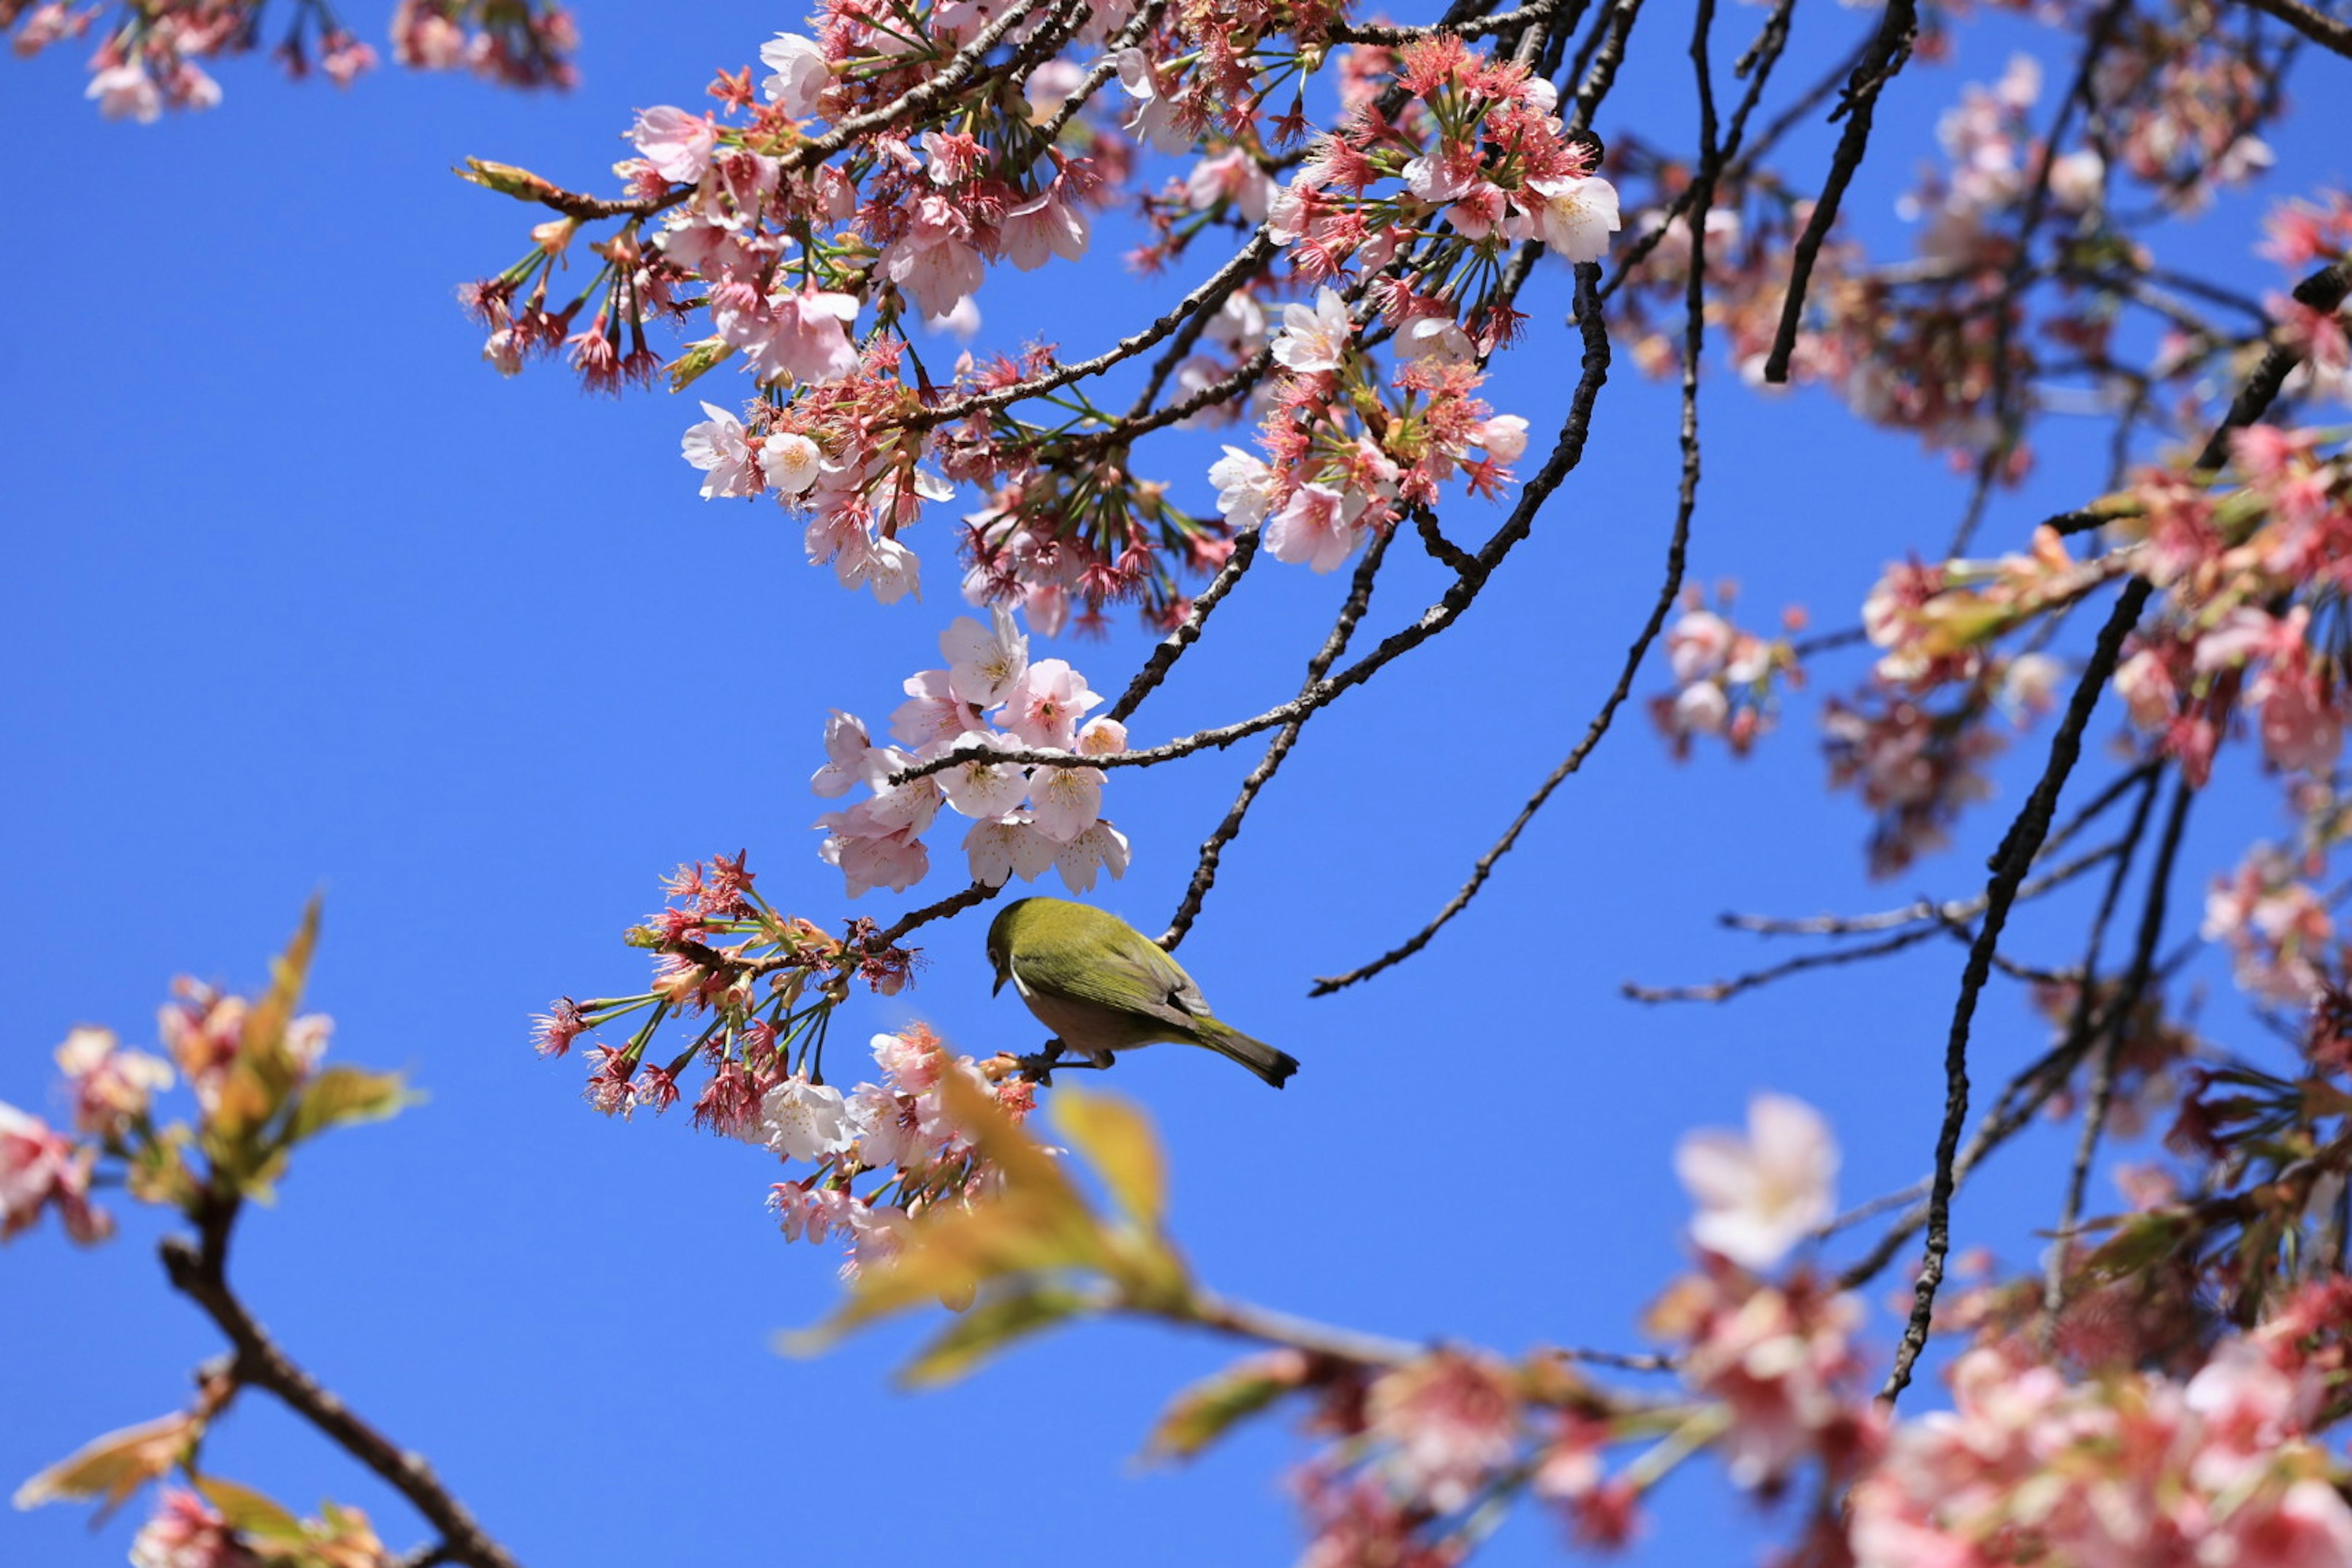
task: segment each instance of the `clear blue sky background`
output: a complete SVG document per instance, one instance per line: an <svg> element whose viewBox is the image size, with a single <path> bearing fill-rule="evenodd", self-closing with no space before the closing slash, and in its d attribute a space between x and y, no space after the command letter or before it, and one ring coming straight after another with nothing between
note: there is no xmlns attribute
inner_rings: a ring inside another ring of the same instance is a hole
<svg viewBox="0 0 2352 1568"><path fill-rule="evenodd" d="M0 586L0 907L12 911L0 1100L54 1112L48 1050L79 1020L141 1040L173 973L252 987L314 888L329 895L313 1004L338 1016L340 1057L412 1071L429 1105L316 1146L240 1239L236 1279L290 1350L390 1435L423 1451L525 1563L577 1568L698 1562L1283 1563L1298 1542L1277 1473L1299 1448L1276 1419L1184 1470L1139 1475L1128 1461L1164 1399L1233 1348L1116 1323L1061 1335L939 1394L887 1387L910 1334L884 1332L810 1363L772 1355L771 1331L818 1319L835 1296L831 1253L780 1243L762 1209L768 1158L667 1121L604 1121L579 1103L580 1064L535 1058L526 1020L552 995L635 990L644 964L617 941L677 860L749 846L770 896L822 921L904 907L886 893L846 907L807 829L826 708L884 719L959 605L944 512L914 536L933 567L925 601L880 609L803 564L797 529L766 507L703 504L676 451L686 400L586 400L560 370L505 383L480 363L450 289L511 258L531 214L446 173L470 153L596 187L634 107L693 96L794 15L727 3L656 14L586 1L583 88L556 100L386 70L347 94L231 65L221 110L143 130L99 122L72 51L1 68L0 136L20 160L16 307L0 343L0 491L11 543ZM1620 360L1585 466L1460 627L1320 718L1244 834L1184 956L1225 1015L1305 1060L1286 1094L1173 1049L1122 1065L1115 1087L1148 1100L1173 1152L1178 1230L1206 1278L1237 1295L1392 1334L1634 1348L1641 1309L1685 1261L1672 1144L1771 1086L1820 1104L1844 1138L1850 1201L1921 1175L1943 1096L1938 1060L1960 952L1943 944L1711 1009L1646 1010L1617 997L1621 980L1703 980L1780 954L1714 929L1717 911L1861 910L1979 885L1980 857L2022 792L2016 758L1958 850L1886 886L1864 880L1853 799L1830 796L1809 715L1743 764L1709 751L1677 770L1633 710L1465 918L1409 968L1330 1001L1306 1000L1307 978L1365 960L1423 921L1584 726L1654 591L1675 468L1674 398ZM1759 400L1723 376L1713 360L1696 577L1738 577L1758 617L1799 600L1842 625L1884 562L1948 537L1961 489L1906 440L1861 432L1822 394ZM0 1477L11 1483L97 1433L176 1407L214 1333L162 1284L152 1215L131 1212L116 1245L80 1255L47 1227L0 1257ZM1342 584L1267 564L1133 729L1146 743L1287 697ZM1156 930L1255 749L1113 782L1138 863L1103 901ZM206 1447L210 1465L306 1508L324 1494L365 1507L396 1546L421 1537L403 1505L257 1396ZM2000 25L1901 80L1850 210L1878 243L1906 244L1892 202L1930 148L1930 112L2038 36ZM919 1015L976 1054L1037 1040L1015 1002L987 996L978 916L936 929L920 987L848 1020L879 1028ZM987 343L1044 332L1088 353L1147 313L1113 268L1056 269L986 291ZM2061 1140L2024 1139L1960 1203L1960 1236L2026 1262L2054 1210ZM1643 1551L1658 1563L1744 1561L1771 1531L1706 1468L1672 1489ZM1602 127L1685 132L1684 7L1652 7ZM140 1510L93 1536L73 1508L0 1517L0 1562L119 1563ZM2258 787L2229 780L2198 820L2175 927L2245 838L2284 826ZM1993 545L2096 489L2103 454L2087 426L1986 530ZM2224 204L2189 247L2251 289L2273 286L2245 203ZM1570 374L1565 348L1513 356L1495 401L1556 428ZM2038 1051L2046 1031L2004 990L1980 1034L1981 1084ZM1785 79L1803 80L1874 18L1808 7ZM1402 561L1375 601L1374 633L1420 612L1437 580ZM1056 648L1114 690L1144 647L1124 624L1108 644ZM1496 1564L1550 1561L1559 1532L1527 1515L1489 1549ZM2287 143L2277 192L2343 176L2342 152ZM1205 507L1206 436L1165 456L1184 498ZM2065 963L2067 919L2032 917L2022 951ZM1717 53L1736 57L1757 13L1733 9ZM1558 272L1536 300L1547 332L1565 303ZM961 881L944 831L937 891Z"/></svg>

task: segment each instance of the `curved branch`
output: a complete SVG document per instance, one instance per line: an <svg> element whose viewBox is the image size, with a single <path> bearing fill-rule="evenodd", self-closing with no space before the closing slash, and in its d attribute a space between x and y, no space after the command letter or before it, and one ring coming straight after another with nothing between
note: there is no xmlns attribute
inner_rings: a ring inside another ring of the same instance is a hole
<svg viewBox="0 0 2352 1568"><path fill-rule="evenodd" d="M439 1532L438 1560L466 1564L469 1568L518 1568L514 1559L481 1528L469 1510L448 1491L421 1456L402 1448L362 1419L286 1354L245 1307L226 1281L226 1250L235 1210L219 1211L201 1225L200 1243L170 1237L159 1248L170 1283L204 1310L235 1347L233 1374L238 1383L266 1390L400 1493Z"/></svg>
<svg viewBox="0 0 2352 1568"><path fill-rule="evenodd" d="M1010 752L952 750L889 775L893 786L978 759L1021 765L1111 768L1156 765L1208 749L1219 749L1322 708L1453 624L1467 609L1496 568L1529 532L1544 504L1580 461L1589 437L1592 408L1611 363L1610 342L1594 298L1598 279L1597 265L1577 265L1578 327L1583 342L1580 374L1561 433L1541 468L1528 481L1514 510L1452 586L1412 624L1391 634L1362 658L1286 703L1243 721L1202 731L1156 747L1096 755L1030 749Z"/></svg>
<svg viewBox="0 0 2352 1568"><path fill-rule="evenodd" d="M2124 587L2077 684L2042 776L1994 858L1981 926L1969 952L1944 1053L1947 1099L1927 1213L1927 1240L1912 1310L1880 1401L1891 1406L1906 1386L1918 1356L1924 1349L1949 1247L1949 1213L1956 1184L1954 1169L1969 1105L1968 1046L1976 1002L1990 973L1998 942L2026 872L2050 828L2060 793L2078 757L2084 731L2120 656L2123 642L2137 625L2154 589L2147 579L2135 577Z"/></svg>
<svg viewBox="0 0 2352 1568"><path fill-rule="evenodd" d="M1782 313L1763 373L1767 383L1785 385L1811 273L1835 218L1845 190L1864 159L1877 97L1909 58L1918 24L1916 0L1889 0L1878 32L1850 79L1838 112L1850 115L1820 196L1796 245Z"/></svg>

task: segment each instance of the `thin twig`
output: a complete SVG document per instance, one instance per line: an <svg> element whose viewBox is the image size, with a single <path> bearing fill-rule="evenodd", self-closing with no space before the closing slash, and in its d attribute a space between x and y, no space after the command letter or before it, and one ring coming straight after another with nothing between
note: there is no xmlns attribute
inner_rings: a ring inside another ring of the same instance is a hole
<svg viewBox="0 0 2352 1568"><path fill-rule="evenodd" d="M1811 952L1725 980L1696 984L1662 987L1646 986L1630 981L1621 984L1621 994L1629 999L1650 1004L1685 1002L1719 1002L1799 973L1869 960L1907 949L1940 933L1940 927L1929 924L1916 926L1874 942Z"/></svg>
<svg viewBox="0 0 2352 1568"><path fill-rule="evenodd" d="M2054 1339L2065 1297L2066 1266L2079 1221L2089 1173L2110 1110L2116 1060L2130 1029L2140 994L2147 985L2166 915L2169 885L2194 790L2185 775L2179 780L2151 871L2133 960L2126 980L2108 1011L2110 1019L2093 1067L2083 1122L2045 1273L2042 1304L2046 1334Z"/></svg>
<svg viewBox="0 0 2352 1568"><path fill-rule="evenodd" d="M1834 221L1845 190L1864 158L1878 96L1909 57L1918 26L1916 0L1888 0L1878 31L1849 80L1839 111L1850 116L1822 193L1796 245L1781 317L1763 373L1768 384L1785 384L1802 313L1811 274Z"/></svg>
<svg viewBox="0 0 2352 1568"><path fill-rule="evenodd" d="M1200 731L1156 747L1089 756L1036 749L996 752L955 749L893 773L888 781L893 786L979 759L1019 765L1119 767L1157 765L1208 749L1220 749L1325 706L1451 626L1468 608L1501 562L1530 531L1544 504L1579 463L1590 434L1593 403L1607 376L1611 355L1608 333L1593 297L1599 277L1597 265L1577 265L1578 327L1583 342L1580 373L1560 435L1541 468L1525 483L1514 510L1472 561L1473 571L1463 574L1416 621L1387 637L1371 652L1298 697L1248 719Z"/></svg>
<svg viewBox="0 0 2352 1568"><path fill-rule="evenodd" d="M2253 7L2285 23L2307 38L2337 54L2352 58L2352 26L2326 16L2295 0L2245 0Z"/></svg>
<svg viewBox="0 0 2352 1568"><path fill-rule="evenodd" d="M2137 624L2153 590L2148 579L2134 577L2123 589L2073 694L2065 718L2054 734L2045 771L1992 859L1982 926L1970 950L1945 1051L1946 1107L1937 1143L1927 1221L1927 1241L1910 1315L1892 1370L1879 1397L1889 1406L1899 1397L1926 1343L1949 1247L1949 1215L1955 1184L1954 1166L1968 1110L1967 1050L1976 1003L1990 973L1992 955L2026 872L2050 828L2060 793L2080 753L2083 734L2118 660L2123 642Z"/></svg>
<svg viewBox="0 0 2352 1568"><path fill-rule="evenodd" d="M1708 45L1714 16L1713 0L1699 0L1690 48L1699 104L1701 160L1692 185L1695 209L1685 283L1685 316L1679 439L1682 457L1681 480L1663 581L1644 624L1628 651L1618 679L1579 742L1531 795L1500 837L1476 862L1468 879L1433 918L1399 946L1342 975L1318 977L1308 995L1326 996L1372 976L1418 952L1475 898L1496 865L1560 784L1579 770L1607 732L1681 591L1701 469L1697 397L1700 369L1705 352L1705 229L1723 158L1712 88Z"/></svg>
<svg viewBox="0 0 2352 1568"><path fill-rule="evenodd" d="M1255 800L1284 763L1312 711L1285 724L1269 742L1260 761L1244 780L1226 815L1201 847L1194 872L1165 932L1157 940L1163 949L1173 952L1187 934L1216 878L1224 847L1237 836ZM1370 601L1375 580L1395 531L1377 533L1355 569L1349 592L1327 638L1309 661L1301 690L1313 689L1344 652Z"/></svg>
<svg viewBox="0 0 2352 1568"><path fill-rule="evenodd" d="M1106 717L1123 723L1162 680L1176 661L1201 636L1210 616L1250 566L1259 547L1259 534L1254 531L1240 534L1224 565L1200 595L1193 599L1184 620L1161 640Z"/></svg>

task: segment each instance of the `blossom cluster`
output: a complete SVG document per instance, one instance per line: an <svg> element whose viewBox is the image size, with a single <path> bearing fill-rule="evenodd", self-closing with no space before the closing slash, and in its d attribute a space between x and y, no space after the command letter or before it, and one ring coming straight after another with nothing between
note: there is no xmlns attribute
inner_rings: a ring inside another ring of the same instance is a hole
<svg viewBox="0 0 2352 1568"><path fill-rule="evenodd" d="M748 410L710 402L683 443L707 498L770 496L806 519L810 558L888 601L914 589L919 567L904 536L923 509L969 484L984 498L961 531L966 595L979 605L1022 605L1041 631L1131 601L1156 625L1173 625L1190 605L1175 574L1221 565L1234 530L1272 517L1276 557L1329 565L1458 471L1492 495L1525 446L1526 425L1477 401L1478 365L1516 331L1507 260L1528 241L1580 262L1601 256L1617 222L1614 187L1591 171L1592 142L1567 135L1547 81L1444 35L1388 49L1343 50L1346 119L1278 188L1270 144L1302 133L1304 117L1263 112L1279 82L1317 67L1335 11L1303 5L1223 12L1194 5L909 6L887 25L845 0L761 47L764 69L720 76L710 112L659 104L637 114L620 202L578 197L518 168L475 162L478 183L557 209L515 266L463 291L490 332L484 355L509 374L535 354L563 353L594 390L616 391L666 371L674 388L737 361L761 390ZM1127 414L1098 405L1048 345L957 361L952 377L935 382L908 336L918 321L970 332L991 267L1028 270L1087 255L1095 210L1123 198L1150 154L1194 156L1155 209L1165 232L1259 231L1276 248L1254 268L1247 250L1144 344L1191 317ZM1129 447L1150 429L1234 415L1254 399L1265 416L1266 455L1219 473L1221 520L1195 518L1133 468ZM619 226L588 247L601 266L568 304L550 299L555 268L588 223L608 216ZM648 320L702 315L710 329L665 366L646 341ZM1398 353L1392 385L1381 386L1354 313L1361 307ZM1319 291L1269 335L1278 294L1300 284ZM1382 113L1374 83L1411 100L1406 111ZM1050 417L1034 421L1018 405L1051 397ZM1012 90L1022 111L1001 113L995 96Z"/></svg>
<svg viewBox="0 0 2352 1568"><path fill-rule="evenodd" d="M2352 1560L2352 1510L2336 1484L2336 1461L2311 1436L2342 1365L2338 1346L2315 1356L2299 1337L2326 1322L2339 1331L2346 1304L2340 1288L2325 1299L2297 1305L2264 1329L2224 1340L2185 1383L2154 1373L2128 1373L2075 1383L2015 1342L1970 1349L1951 1370L1955 1409L1897 1426L1884 1459L1853 1490L1851 1542L1858 1568L1906 1568L1923 1562L2127 1562L2150 1564L2315 1564Z"/></svg>
<svg viewBox="0 0 2352 1568"><path fill-rule="evenodd" d="M2167 271L2147 237L2155 225L2260 175L2273 160L2260 132L2283 108L2272 82L2284 46L2278 33L2219 26L2211 0L2175 0L2168 5L2133 9L2104 41L2087 85L2092 112L2061 117L2070 133L2053 144L2032 122L2049 109L2042 68L2031 55L2013 55L1995 82L1967 86L1937 127L1941 157L1897 206L1919 229L1913 255L1877 261L1841 227L1821 249L1788 364L1789 381L1827 385L1863 420L1911 433L1988 481L2019 481L2032 468L2031 416L2067 396L2124 407L2133 420L2186 436L2206 419L2213 372L2262 331L2210 320L2159 279ZM1744 158L1728 168L1706 220L1708 321L1725 330L1732 363L1759 384L1784 309L1788 250L1811 216L1811 185L1786 183L1769 163ZM1612 150L1612 167L1653 187L1632 209L1627 227L1644 249L1611 324L1646 370L1665 374L1680 362L1679 334L1660 325L1659 312L1680 316L1690 253L1690 162L1628 136ZM2095 26L2097 6L2070 0L2032 11L2032 18L2077 39ZM2165 340L2153 365L2136 365L2116 352L2134 317ZM1921 58L1945 58L1928 35ZM2148 397L2150 381L2182 396Z"/></svg>
<svg viewBox="0 0 2352 1568"><path fill-rule="evenodd" d="M2347 584L2352 549L2352 462L2323 451L2318 433L2257 426L2234 433L2230 483L2223 489L2173 471L2147 471L2133 487L2138 515L2116 526L2138 539L2144 574L2168 591L2163 616L2138 633L2115 679L2135 722L2200 784L2210 774L2216 752L2238 711L2252 717L2265 760L2282 773L2326 775L2342 749L2348 698L2341 657L2322 628ZM2342 321L2336 321L2336 363L2343 364Z"/></svg>
<svg viewBox="0 0 2352 1568"><path fill-rule="evenodd" d="M863 784L871 793L847 808L820 816L822 858L841 869L851 898L881 885L901 892L929 873L929 851L922 839L943 805L972 821L962 843L973 882L995 888L1015 876L1029 881L1054 868L1073 891L1090 891L1100 871L1122 878L1129 861L1129 840L1101 814L1104 770L1082 765L1024 764L991 758L1029 750L1096 756L1126 750L1126 728L1114 719L1087 717L1103 700L1065 659L1029 658L1028 639L1001 606L987 624L960 616L939 638L947 668L920 671L902 683L908 699L891 716L891 744L876 745L864 721L836 710L825 731L826 763L812 779L816 794L835 798ZM894 784L893 776L916 764L976 750L983 753L934 773Z"/></svg>
<svg viewBox="0 0 2352 1568"><path fill-rule="evenodd" d="M1558 89L1522 64L1479 53L1451 34L1406 44L1396 58L1393 79L1409 102L1393 115L1363 102L1312 150L1299 172L1270 198L1266 216L1273 239L1289 249L1302 279L1328 279L1353 267L1370 279L1402 258L1386 308L1403 335L1441 338L1459 356L1490 353L1515 336L1519 318L1500 286L1503 264L1512 246L1535 239L1570 262L1597 262L1621 223L1616 188L1592 172L1593 142L1569 138L1558 115Z"/></svg>
<svg viewBox="0 0 2352 1568"><path fill-rule="evenodd" d="M910 1217L943 1202L965 1202L984 1194L989 1174L943 1105L940 1085L945 1074L963 1074L1016 1119L1031 1108L1034 1088L1004 1056L982 1063L950 1052L920 1024L869 1041L879 1076L844 1091L827 1080L824 1049L835 1012L856 976L883 994L904 985L913 954L875 943L869 922L856 922L845 942L769 909L740 858L681 867L668 881L671 901L632 939L658 951L654 988L639 996L558 1001L537 1023L541 1054L559 1057L602 1027L643 1014L625 1045L588 1044L585 1099L604 1114L631 1116L642 1106L662 1114L686 1096L681 1080L698 1064L708 1075L691 1104L692 1124L814 1168L807 1176L774 1184L770 1201L788 1238L851 1242L851 1268L889 1255ZM665 1063L649 1054L664 1021L698 1021L683 1050ZM854 1186L873 1172L882 1178L861 1195Z"/></svg>
<svg viewBox="0 0 2352 1568"><path fill-rule="evenodd" d="M103 16L86 95L106 118L153 122L167 110L206 110L219 103L223 91L202 62L252 50L264 36L270 0L145 0L111 6L65 0L0 0L0 32L13 27L12 47L21 57L88 34ZM467 69L488 80L520 87L570 87L577 75L569 59L579 41L569 12L552 0L398 0L390 23L392 52L398 64L423 69ZM273 51L291 76L303 77L314 67L343 87L378 62L377 49L335 21L331 9L296 3Z"/></svg>
<svg viewBox="0 0 2352 1568"><path fill-rule="evenodd" d="M788 1240L847 1242L846 1275L895 1256L910 1223L936 1206L985 1201L996 1175L945 1107L940 1083L945 1074L963 1074L1017 1123L1034 1106L1035 1085L1007 1070L1006 1058L984 1064L950 1053L929 1029L915 1024L896 1034L877 1034L870 1042L880 1081L862 1081L846 1092L799 1074L781 1079L761 1091L756 1115L721 1131L814 1168L806 1177L773 1184L768 1204ZM871 1173L878 1177L862 1194L856 1184Z"/></svg>
<svg viewBox="0 0 2352 1568"><path fill-rule="evenodd" d="M1496 496L1511 479L1508 465L1526 451L1528 421L1515 415L1496 415L1474 393L1483 379L1474 352L1459 331L1418 333L1409 321L1398 326L1402 356L1385 384L1359 342L1359 328L1340 294L1325 285L1312 305L1288 304L1271 353L1286 373L1277 379L1260 436L1266 459L1230 446L1210 472L1223 519L1237 531L1261 527L1265 549L1277 559L1328 573L1346 562L1374 531L1386 531L1406 510L1431 505L1445 481L1460 472L1473 491Z"/></svg>
<svg viewBox="0 0 2352 1568"><path fill-rule="evenodd" d="M86 1244L112 1235L114 1220L90 1202L93 1173L102 1158L125 1162L131 1194L143 1201L175 1201L189 1191L190 1177L181 1148L190 1140L187 1128L164 1129L156 1122L156 1098L184 1082L195 1100L201 1126L215 1124L231 1093L236 1115L250 1116L253 1089L240 1079L255 1071L256 1047L249 1038L251 1004L184 976L174 984L172 1000L158 1012L158 1033L166 1056L125 1047L114 1031L96 1026L76 1026L53 1054L63 1079L71 1131L64 1131L17 1107L0 1103L0 1237L15 1236L53 1207L70 1237ZM279 1097L297 1100L316 1074L331 1031L331 1021L320 1014L288 1019L269 1052Z"/></svg>
<svg viewBox="0 0 2352 1568"><path fill-rule="evenodd" d="M1674 1345L1685 1398L1618 1403L1558 1352L1538 1350L1517 1363L1466 1347L1444 1346L1375 1373L1337 1376L1293 1352L1252 1358L1180 1400L1167 1425L1181 1431L1206 1421L1221 1403L1250 1409L1296 1389L1317 1393L1315 1427L1330 1441L1292 1478L1311 1538L1306 1563L1454 1563L1465 1554L1498 1505L1524 1489L1558 1510L1580 1544L1620 1547L1638 1531L1645 1495L1688 1457L1714 1450L1738 1486L1770 1497L1809 1465L1837 1484L1861 1472L1882 1444L1885 1421L1860 1398L1859 1301L1817 1284L1801 1266L1776 1282L1765 1275L1830 1217L1838 1154L1824 1121L1801 1101L1768 1094L1754 1102L1748 1133L1700 1132L1684 1140L1675 1163L1701 1209L1692 1230L1700 1253L1696 1270L1667 1289L1650 1316L1651 1331ZM1609 1457L1647 1434L1664 1434L1612 1469Z"/></svg>
<svg viewBox="0 0 2352 1568"><path fill-rule="evenodd" d="M1728 617L1737 591L1727 583L1717 590L1717 609L1709 609L1696 589L1685 594L1681 613L1664 633L1667 661L1676 690L1652 699L1650 715L1678 761L1687 758L1696 737L1719 736L1736 756L1744 756L1777 722L1780 690L1801 688L1805 676L1798 652L1786 637L1769 640L1737 625ZM1782 615L1784 630L1795 632L1805 625L1803 611L1792 607Z"/></svg>

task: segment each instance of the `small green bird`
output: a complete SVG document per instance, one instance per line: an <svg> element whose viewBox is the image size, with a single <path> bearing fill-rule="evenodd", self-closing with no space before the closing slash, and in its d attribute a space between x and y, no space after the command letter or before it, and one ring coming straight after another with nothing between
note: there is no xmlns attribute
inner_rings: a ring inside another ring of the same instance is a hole
<svg viewBox="0 0 2352 1568"><path fill-rule="evenodd" d="M1217 1020L1193 980L1169 953L1121 919L1083 904L1045 896L1017 900L1001 911L991 925L986 945L999 992L1009 978L1034 1015L1057 1035L1054 1055L1065 1049L1108 1068L1115 1051L1161 1042L1202 1046L1237 1061L1273 1087L1280 1088L1299 1066L1295 1058Z"/></svg>

